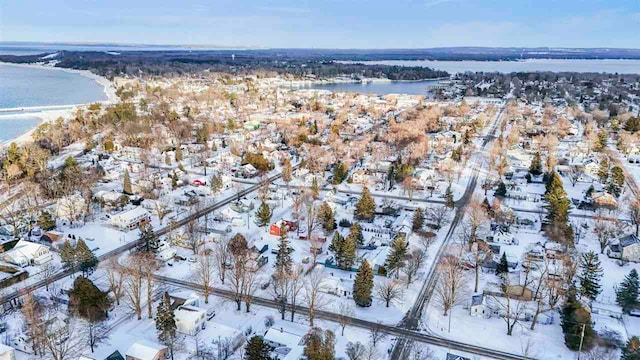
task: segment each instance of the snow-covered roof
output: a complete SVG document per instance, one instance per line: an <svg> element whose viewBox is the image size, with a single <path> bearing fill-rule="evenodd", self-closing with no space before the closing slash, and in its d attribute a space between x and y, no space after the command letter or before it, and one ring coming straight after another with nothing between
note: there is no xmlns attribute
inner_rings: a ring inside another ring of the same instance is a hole
<svg viewBox="0 0 640 360"><path fill-rule="evenodd" d="M145 340L141 340L133 344L129 348L126 353L126 357L133 357L137 359L146 360L153 360L158 353L158 352L162 351L167 348L160 344Z"/></svg>

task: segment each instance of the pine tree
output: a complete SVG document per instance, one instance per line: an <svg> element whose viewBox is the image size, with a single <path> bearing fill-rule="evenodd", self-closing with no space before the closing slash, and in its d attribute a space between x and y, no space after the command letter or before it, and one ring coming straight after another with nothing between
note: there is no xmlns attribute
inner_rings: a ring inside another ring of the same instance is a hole
<svg viewBox="0 0 640 360"><path fill-rule="evenodd" d="M221 175L217 174L216 174L214 175L213 175L210 181L210 185L212 193L218 193L222 190L223 186L223 181Z"/></svg>
<svg viewBox="0 0 640 360"><path fill-rule="evenodd" d="M640 286L639 276L636 270L633 268L620 285L620 287L616 289L616 303L622 307L623 312L628 312L639 307L640 303L638 299Z"/></svg>
<svg viewBox="0 0 640 360"><path fill-rule="evenodd" d="M603 129L598 132L597 137L596 147L595 151L601 152L606 148L607 144L607 135L606 131Z"/></svg>
<svg viewBox="0 0 640 360"><path fill-rule="evenodd" d="M272 360L270 355L273 347L266 343L261 336L255 335L248 341L245 347L245 351L244 360Z"/></svg>
<svg viewBox="0 0 640 360"><path fill-rule="evenodd" d="M371 306L372 302L373 274L372 270L367 260L364 260L361 265L358 272L354 282L353 294L353 298L356 304L361 307L367 307Z"/></svg>
<svg viewBox="0 0 640 360"><path fill-rule="evenodd" d="M357 246L363 246L364 244L364 239L361 226L358 222L355 222L352 226L351 224L349 236L353 237L354 241Z"/></svg>
<svg viewBox="0 0 640 360"><path fill-rule="evenodd" d="M75 249L68 240L65 240L59 251L61 259L66 269L70 270L75 272L77 268L76 253Z"/></svg>
<svg viewBox="0 0 640 360"><path fill-rule="evenodd" d="M336 229L336 224L333 211L327 202L323 202L319 208L318 219L322 225L323 228L327 233Z"/></svg>
<svg viewBox="0 0 640 360"><path fill-rule="evenodd" d="M415 232L421 230L424 224L424 216L422 208L417 208L414 213L412 224L412 230Z"/></svg>
<svg viewBox="0 0 640 360"><path fill-rule="evenodd" d="M601 183L606 184L609 177L609 164L608 160L605 158L601 161L600 166L598 172L598 176Z"/></svg>
<svg viewBox="0 0 640 360"><path fill-rule="evenodd" d="M344 163L340 162L334 167L333 172L333 181L332 179L333 184L340 184L344 181L347 176L348 171L346 166Z"/></svg>
<svg viewBox="0 0 640 360"><path fill-rule="evenodd" d="M622 347L620 360L640 360L640 339L636 336L632 336L627 342L623 349Z"/></svg>
<svg viewBox="0 0 640 360"><path fill-rule="evenodd" d="M69 309L72 313L76 314L84 319L93 323L106 319L108 310L111 305L111 299L108 294L108 292L104 292L94 285L92 281L83 276L79 276L74 280L73 287L68 293L69 297Z"/></svg>
<svg viewBox="0 0 640 360"><path fill-rule="evenodd" d="M341 235L339 231L335 231L332 240L328 248L328 250L334 252L334 255L335 254L340 251L344 240L344 237Z"/></svg>
<svg viewBox="0 0 640 360"><path fill-rule="evenodd" d="M287 226L283 223L280 228L280 237L276 255L275 267L278 274L291 274L292 270L292 265L293 261L291 257L293 250L290 245L288 239L288 231Z"/></svg>
<svg viewBox="0 0 640 360"><path fill-rule="evenodd" d="M506 257L506 253L503 253L498 264L497 265L495 274L497 275L508 274L509 270L508 261Z"/></svg>
<svg viewBox="0 0 640 360"><path fill-rule="evenodd" d="M158 306L156 311L155 324L159 341L169 348L173 360L173 353L177 338L177 329L174 312L171 305L171 299L168 293L165 292L161 301Z"/></svg>
<svg viewBox="0 0 640 360"><path fill-rule="evenodd" d="M42 211L39 216L38 219L38 225L42 230L47 231L53 230L56 226L55 220L53 218L50 212L46 211Z"/></svg>
<svg viewBox="0 0 640 360"><path fill-rule="evenodd" d="M530 166L529 173L535 176L542 174L542 169L541 156L539 152L536 152L534 155Z"/></svg>
<svg viewBox="0 0 640 360"><path fill-rule="evenodd" d="M595 252L591 251L583 254L580 260L581 274L579 275L580 289L580 294L585 297L593 301L601 291L600 279L602 278L603 272L598 256Z"/></svg>
<svg viewBox="0 0 640 360"><path fill-rule="evenodd" d="M77 263L80 270L86 275L91 273L96 267L98 263L98 260L93 252L89 249L83 239L79 239L74 250Z"/></svg>
<svg viewBox="0 0 640 360"><path fill-rule="evenodd" d="M367 221L373 221L375 214L375 201L368 188L364 187L360 198L356 205L354 214L357 219Z"/></svg>
<svg viewBox="0 0 640 360"><path fill-rule="evenodd" d="M584 335L582 347L585 351L589 349L593 346L594 332L591 323L590 313L577 301L574 288L570 288L568 292L567 300L561 310L561 326L563 330L565 341L565 345L570 349L575 351L579 349L582 336L583 324L584 326Z"/></svg>
<svg viewBox="0 0 640 360"><path fill-rule="evenodd" d="M270 223L271 215L272 215L271 210L269 206L264 200L256 213L256 216L258 220L259 225L262 227L266 226Z"/></svg>
<svg viewBox="0 0 640 360"><path fill-rule="evenodd" d="M151 223L144 223L139 226L140 232L140 242L138 245L138 251L155 252L158 248L158 238L157 234L153 230Z"/></svg>
<svg viewBox="0 0 640 360"><path fill-rule="evenodd" d="M290 160L286 157L283 162L282 169L282 179L287 185L292 179L292 168Z"/></svg>
<svg viewBox="0 0 640 360"><path fill-rule="evenodd" d="M495 192L495 196L504 197L505 197L507 193L507 189L505 183L502 181L500 181L497 188Z"/></svg>
<svg viewBox="0 0 640 360"><path fill-rule="evenodd" d="M624 186L625 178L623 169L618 166L614 166L611 170L611 175L609 179L609 183L607 187L607 191L613 195L619 197Z"/></svg>
<svg viewBox="0 0 640 360"><path fill-rule="evenodd" d="M405 234L403 233L398 233L394 238L391 243L389 252L385 261L385 267L390 274L396 273L396 278L400 270L404 267L407 253L408 245Z"/></svg>
<svg viewBox="0 0 640 360"><path fill-rule="evenodd" d="M447 189L446 190L444 198L445 198L445 204L448 208L453 209L455 205L453 198L453 194L452 192L451 185L448 185Z"/></svg>
<svg viewBox="0 0 640 360"><path fill-rule="evenodd" d="M311 189L312 195L314 200L317 200L319 197L319 191L320 191L316 176L314 177L312 181Z"/></svg>
<svg viewBox="0 0 640 360"><path fill-rule="evenodd" d="M129 171L126 169L125 169L123 185L123 193L130 195L132 195L133 194L131 181Z"/></svg>
<svg viewBox="0 0 640 360"><path fill-rule="evenodd" d="M305 345L303 354L307 360L335 360L335 336L333 332L329 330L324 331L321 329L316 327L311 329L308 334L305 335L304 340Z"/></svg>
<svg viewBox="0 0 640 360"><path fill-rule="evenodd" d="M355 237L350 234L342 241L342 246L339 251L339 255L337 258L337 264L340 269L347 270L351 270L354 264L356 257L356 241Z"/></svg>
<svg viewBox="0 0 640 360"><path fill-rule="evenodd" d="M573 231L568 222L569 218L570 201L567 197L563 187L562 181L557 173L553 172L548 178L546 187L545 198L547 202L547 220L549 224L547 235L554 240L559 241L568 246L573 246Z"/></svg>

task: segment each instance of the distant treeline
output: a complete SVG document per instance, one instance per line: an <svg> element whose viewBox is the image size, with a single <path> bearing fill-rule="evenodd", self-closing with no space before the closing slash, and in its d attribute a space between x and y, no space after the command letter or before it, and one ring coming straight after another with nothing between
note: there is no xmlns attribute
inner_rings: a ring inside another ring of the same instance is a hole
<svg viewBox="0 0 640 360"><path fill-rule="evenodd" d="M268 51L240 51L236 54L230 51L134 51L111 54L104 52L75 52L63 51L55 58L57 67L88 70L110 78L122 74L135 75L142 73L152 75L191 74L203 71L219 71L233 73L240 73L261 70L300 75L313 75L323 78L342 76L381 78L388 78L394 80L419 80L446 77L449 73L422 67L410 67L379 65L345 64L324 60L315 54L306 57L294 52L293 54ZM26 56L0 55L0 61L19 63L29 63L41 61L44 54Z"/></svg>

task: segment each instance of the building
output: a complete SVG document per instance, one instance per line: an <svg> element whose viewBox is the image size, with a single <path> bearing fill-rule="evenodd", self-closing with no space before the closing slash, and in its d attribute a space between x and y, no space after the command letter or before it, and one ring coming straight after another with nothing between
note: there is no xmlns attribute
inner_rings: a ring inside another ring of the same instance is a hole
<svg viewBox="0 0 640 360"><path fill-rule="evenodd" d="M473 316L487 318L490 316L486 308L486 300L483 294L482 294L472 296L472 299L470 307L470 315Z"/></svg>
<svg viewBox="0 0 640 360"><path fill-rule="evenodd" d="M191 336L196 335L199 331L205 327L206 315L206 310L195 306L186 306L184 305L179 307L174 311L177 331Z"/></svg>
<svg viewBox="0 0 640 360"><path fill-rule="evenodd" d="M15 360L15 351L12 347L2 344L0 344L0 360Z"/></svg>
<svg viewBox="0 0 640 360"><path fill-rule="evenodd" d="M165 359L168 351L167 347L150 341L141 340L131 345L126 352L125 359L128 360L158 360Z"/></svg>
<svg viewBox="0 0 640 360"><path fill-rule="evenodd" d="M20 240L12 249L3 254L3 260L7 262L21 267L25 267L31 265L41 265L50 262L53 258L49 248L46 246L24 240Z"/></svg>
<svg viewBox="0 0 640 360"><path fill-rule="evenodd" d="M110 220L111 225L123 230L132 230L139 227L141 224L146 223L151 221L150 214L142 207L137 207L132 209L123 211L119 213L112 216Z"/></svg>
<svg viewBox="0 0 640 360"><path fill-rule="evenodd" d="M610 245L607 251L607 255L611 258L622 259L627 261L631 261L635 262L640 261L640 239L634 234L629 234L619 238L617 243Z"/></svg>
<svg viewBox="0 0 640 360"><path fill-rule="evenodd" d="M363 169L357 169L352 175L352 183L357 184L367 184L369 177L368 173Z"/></svg>

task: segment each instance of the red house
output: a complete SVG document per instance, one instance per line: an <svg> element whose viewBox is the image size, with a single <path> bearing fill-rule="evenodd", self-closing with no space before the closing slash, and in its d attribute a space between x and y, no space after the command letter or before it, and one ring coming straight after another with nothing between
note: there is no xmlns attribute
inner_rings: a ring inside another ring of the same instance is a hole
<svg viewBox="0 0 640 360"><path fill-rule="evenodd" d="M281 233L280 228L283 223L286 227L288 231L293 231L297 230L297 224L294 222L286 220L278 220L278 221L270 225L269 230L270 235L279 236L280 236Z"/></svg>
<svg viewBox="0 0 640 360"><path fill-rule="evenodd" d="M193 181L193 184L197 186L202 186L206 185L206 182L199 179L197 179Z"/></svg>

